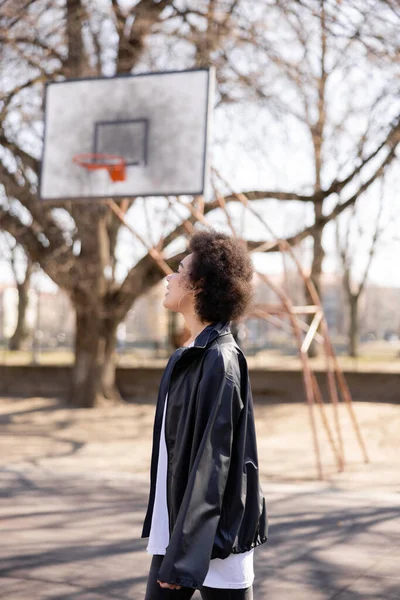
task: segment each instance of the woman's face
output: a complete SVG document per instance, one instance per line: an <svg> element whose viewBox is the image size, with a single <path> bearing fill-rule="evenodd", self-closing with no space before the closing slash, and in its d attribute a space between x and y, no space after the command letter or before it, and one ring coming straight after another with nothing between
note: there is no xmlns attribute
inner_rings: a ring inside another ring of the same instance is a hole
<svg viewBox="0 0 400 600"><path fill-rule="evenodd" d="M182 312L182 309L188 309L193 303L193 295L188 278L188 270L192 257L192 253L183 258L176 272L173 273L167 276L167 288L163 304L167 308L176 312Z"/></svg>

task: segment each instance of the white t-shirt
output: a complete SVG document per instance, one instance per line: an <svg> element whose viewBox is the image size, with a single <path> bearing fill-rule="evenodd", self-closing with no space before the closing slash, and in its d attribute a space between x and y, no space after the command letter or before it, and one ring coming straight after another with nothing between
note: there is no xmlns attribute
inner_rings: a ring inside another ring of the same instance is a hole
<svg viewBox="0 0 400 600"><path fill-rule="evenodd" d="M165 439L165 417L168 398L167 394L164 408L160 440L160 445L157 472L155 496L149 540L146 550L151 554L165 555L169 540L169 517L167 507L167 493L166 489L167 467L167 451ZM210 560L210 564L203 585L208 587L237 589L251 586L254 580L254 572L253 559L254 547L247 552L230 554L226 559L215 558Z"/></svg>

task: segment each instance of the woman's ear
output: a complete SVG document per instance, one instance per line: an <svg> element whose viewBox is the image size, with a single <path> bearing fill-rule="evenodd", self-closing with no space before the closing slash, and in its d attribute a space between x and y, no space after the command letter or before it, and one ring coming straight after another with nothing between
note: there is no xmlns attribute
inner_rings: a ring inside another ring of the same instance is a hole
<svg viewBox="0 0 400 600"><path fill-rule="evenodd" d="M204 278L203 278L197 282L195 283L197 284L193 284L191 288L194 293L194 295L197 295L203 290Z"/></svg>
<svg viewBox="0 0 400 600"><path fill-rule="evenodd" d="M194 285L192 289L194 296L195 296L199 295L203 290L203 288L201 286L197 285L195 287Z"/></svg>

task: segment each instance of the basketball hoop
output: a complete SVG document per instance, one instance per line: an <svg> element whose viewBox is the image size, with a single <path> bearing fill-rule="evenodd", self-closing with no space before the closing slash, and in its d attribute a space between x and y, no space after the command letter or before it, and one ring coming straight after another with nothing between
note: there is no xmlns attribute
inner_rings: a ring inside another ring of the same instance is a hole
<svg viewBox="0 0 400 600"><path fill-rule="evenodd" d="M76 154L72 159L74 163L90 171L92 170L105 169L108 171L110 177L113 182L122 181L126 181L126 160L120 156L110 154L88 153Z"/></svg>

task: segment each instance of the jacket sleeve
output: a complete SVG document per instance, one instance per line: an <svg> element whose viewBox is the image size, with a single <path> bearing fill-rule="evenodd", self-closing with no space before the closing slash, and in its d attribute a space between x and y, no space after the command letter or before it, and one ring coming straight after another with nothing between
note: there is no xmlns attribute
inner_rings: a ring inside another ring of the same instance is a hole
<svg viewBox="0 0 400 600"><path fill-rule="evenodd" d="M193 459L185 492L164 558L156 578L161 581L199 589L207 574L222 504L230 463L234 428L243 407L240 397L240 392L224 366L223 357L215 351L205 358L204 369L198 388L197 397L196 420L193 437L194 443L192 450Z"/></svg>

